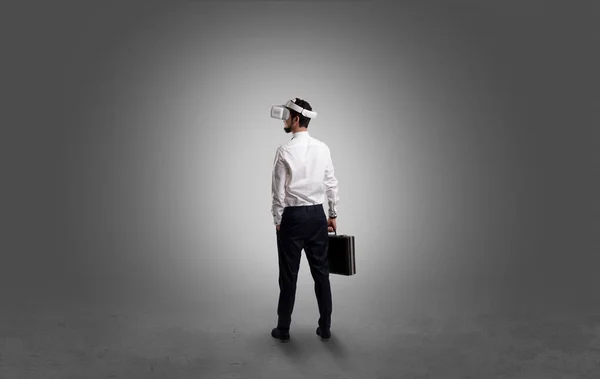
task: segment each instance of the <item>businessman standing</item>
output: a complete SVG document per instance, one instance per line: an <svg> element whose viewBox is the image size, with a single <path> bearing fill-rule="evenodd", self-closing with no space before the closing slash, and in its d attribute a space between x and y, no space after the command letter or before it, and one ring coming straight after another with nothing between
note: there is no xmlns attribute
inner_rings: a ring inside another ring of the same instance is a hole
<svg viewBox="0 0 600 379"><path fill-rule="evenodd" d="M328 249L328 233L338 229L336 224L338 197L338 182L335 176L330 150L326 144L309 135L307 130L310 120L316 116L308 102L297 98L278 108L282 111L277 118L283 119L285 133L293 133L293 138L278 148L275 155L272 177L272 213L276 227L279 268L279 282L280 292L277 310L278 318L277 327L272 330L271 336L284 342L290 339L291 316L294 306L297 280L302 250L305 252L314 282L314 288L320 316L316 332L324 341L331 337L332 296L329 278ZM326 198L328 203L328 219L323 206Z"/></svg>

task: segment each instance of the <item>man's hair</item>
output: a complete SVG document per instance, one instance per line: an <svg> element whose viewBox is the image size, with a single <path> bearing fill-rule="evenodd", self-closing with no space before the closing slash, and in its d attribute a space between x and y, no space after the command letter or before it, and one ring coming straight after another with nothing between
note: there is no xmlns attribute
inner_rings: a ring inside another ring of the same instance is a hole
<svg viewBox="0 0 600 379"><path fill-rule="evenodd" d="M296 111L290 108L288 108L290 111L291 117L292 119L299 115L299 124L300 126L308 128L309 123L311 119L302 115ZM307 110L312 111L312 108L308 102L304 100L297 98L295 100L295 104L302 108Z"/></svg>

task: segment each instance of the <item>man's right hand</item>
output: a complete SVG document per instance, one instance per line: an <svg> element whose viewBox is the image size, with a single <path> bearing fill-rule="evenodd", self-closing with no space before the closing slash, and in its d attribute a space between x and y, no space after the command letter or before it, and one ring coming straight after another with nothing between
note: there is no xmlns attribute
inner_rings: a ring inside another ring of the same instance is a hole
<svg viewBox="0 0 600 379"><path fill-rule="evenodd" d="M337 231L337 226L336 222L337 218L328 218L328 232L334 232L334 230Z"/></svg>

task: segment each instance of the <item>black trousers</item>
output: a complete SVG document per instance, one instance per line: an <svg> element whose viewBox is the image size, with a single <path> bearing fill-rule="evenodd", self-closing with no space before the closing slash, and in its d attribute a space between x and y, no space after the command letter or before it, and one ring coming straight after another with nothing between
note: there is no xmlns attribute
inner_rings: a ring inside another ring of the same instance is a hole
<svg viewBox="0 0 600 379"><path fill-rule="evenodd" d="M328 231L327 218L322 205L315 205L311 206L284 207L280 229L277 233L277 241L279 264L279 281L280 293L277 311L278 317L278 329L289 330L291 322L291 315L294 307L297 281L302 249L306 255L314 282L314 288L320 316L318 323L322 329L329 329L331 324L332 299L329 275L329 269L327 253L328 249Z"/></svg>

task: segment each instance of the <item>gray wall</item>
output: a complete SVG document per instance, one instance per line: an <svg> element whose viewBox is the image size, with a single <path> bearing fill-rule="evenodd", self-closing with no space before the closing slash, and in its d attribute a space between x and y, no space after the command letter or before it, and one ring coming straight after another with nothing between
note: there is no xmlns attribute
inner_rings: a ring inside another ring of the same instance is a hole
<svg viewBox="0 0 600 379"><path fill-rule="evenodd" d="M600 233L600 147L598 90L600 83L600 9L593 1L549 2L536 1L368 2L218 2L190 1L168 6L116 3L28 3L2 10L2 230L0 292L4 300L36 304L78 301L144 303L209 302L213 313L224 315L261 301L275 310L278 291L275 232L270 212L271 167L276 147L291 138L282 131L282 123L269 117L270 106L297 97L307 99L318 113L308 132L330 145L339 183L339 232L356 236L358 274L354 277L332 277L335 310L387 314L418 312L430 314L550 312L588 312L598 308ZM307 262L302 258L298 301L314 302Z"/></svg>

